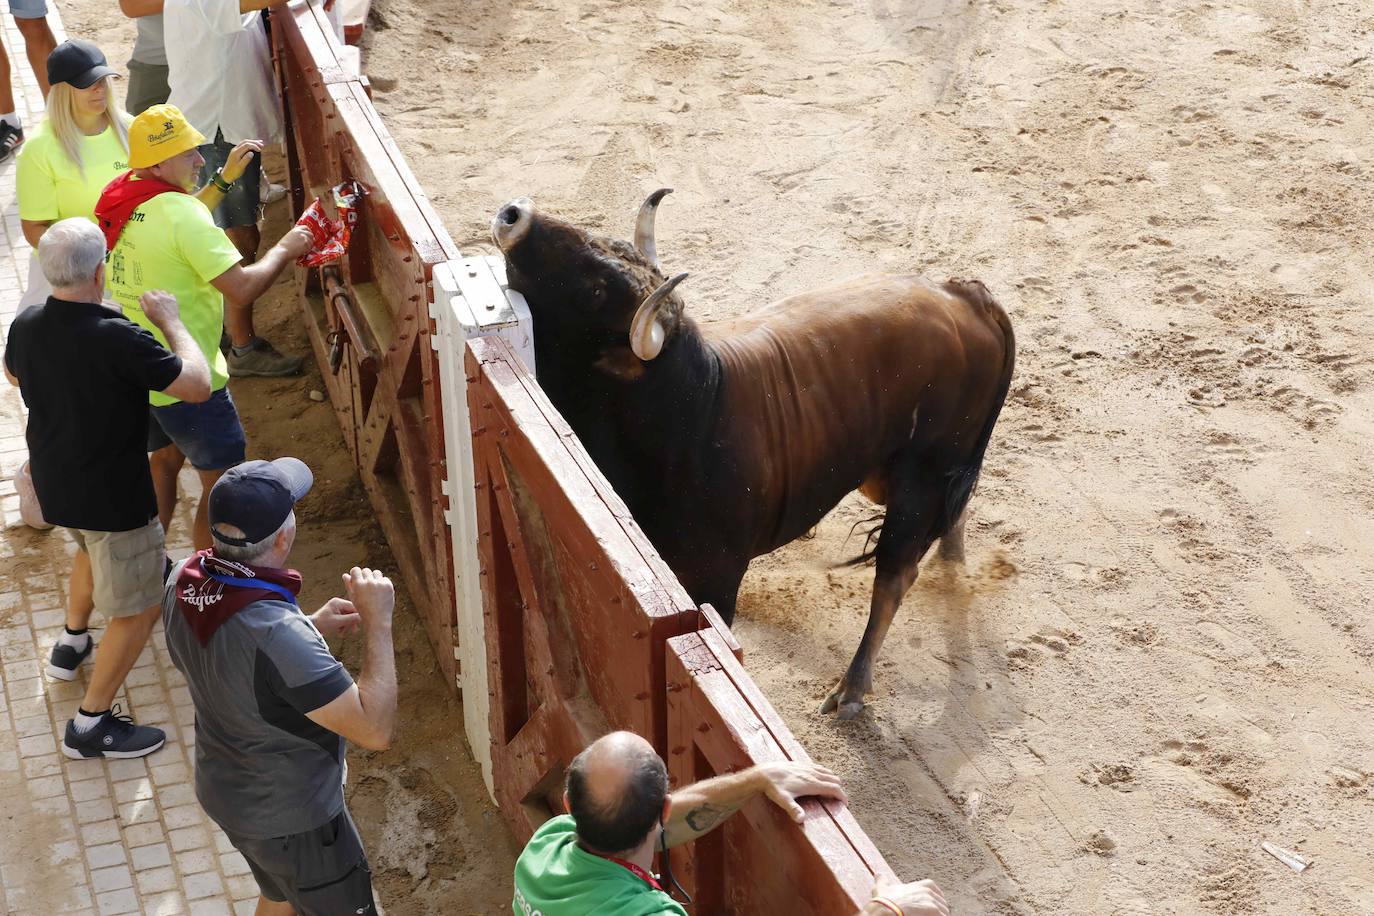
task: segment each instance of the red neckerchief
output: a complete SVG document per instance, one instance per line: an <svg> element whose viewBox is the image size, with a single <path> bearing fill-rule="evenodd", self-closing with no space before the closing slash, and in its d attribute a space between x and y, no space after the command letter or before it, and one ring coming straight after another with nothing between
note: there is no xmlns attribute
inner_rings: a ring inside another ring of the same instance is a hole
<svg viewBox="0 0 1374 916"><path fill-rule="evenodd" d="M226 583L214 578L210 574L240 579L259 579L285 588L293 595L298 595L304 581L296 570L254 566L225 560L214 556L213 548L196 552L183 566L174 587L177 606L203 648L222 624L247 605L260 600L281 600L281 595L270 589L246 587Z"/></svg>
<svg viewBox="0 0 1374 916"><path fill-rule="evenodd" d="M102 191L94 210L97 221L105 237L107 251L112 251L124 227L131 217L135 209L154 197L164 193L186 193L184 189L156 178L136 178L131 170L112 180Z"/></svg>

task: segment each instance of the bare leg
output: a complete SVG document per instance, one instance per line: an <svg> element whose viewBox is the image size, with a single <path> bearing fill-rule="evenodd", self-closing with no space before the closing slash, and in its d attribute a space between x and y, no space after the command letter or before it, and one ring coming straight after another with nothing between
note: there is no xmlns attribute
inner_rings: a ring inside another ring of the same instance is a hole
<svg viewBox="0 0 1374 916"><path fill-rule="evenodd" d="M90 682L81 706L86 710L95 712L109 709L115 695L127 676L147 642L154 625L160 614L160 605L155 604L136 615L112 619L107 623L95 660Z"/></svg>
<svg viewBox="0 0 1374 916"><path fill-rule="evenodd" d="M177 500L177 481L178 475L186 460L184 454L172 443L148 455L158 507L159 519L165 532L169 531Z"/></svg>
<svg viewBox="0 0 1374 916"><path fill-rule="evenodd" d="M0 44L0 114L17 111L14 99L10 78L11 73L9 59L4 47Z"/></svg>
<svg viewBox="0 0 1374 916"><path fill-rule="evenodd" d="M93 595L93 579L89 555L83 550L78 550L74 557L69 582L66 616L66 627L70 630L82 630L88 626L90 616L94 608Z"/></svg>
<svg viewBox="0 0 1374 916"><path fill-rule="evenodd" d="M253 303L226 303L225 316L225 325L233 345L242 347L247 345L254 337L253 314ZM224 231L239 251L245 265L255 263L261 240L260 231L256 225L250 226L232 227Z"/></svg>
<svg viewBox="0 0 1374 916"><path fill-rule="evenodd" d="M56 40L45 18L28 19L15 17L15 23L24 39L28 60L38 81L43 97L46 101L50 88L47 78L46 62L48 57L56 46Z"/></svg>
<svg viewBox="0 0 1374 916"><path fill-rule="evenodd" d="M227 469L219 469L206 471L196 470L202 484L202 494L195 517L194 526L193 543L196 550L203 550L212 546L212 542L208 517L209 493L215 482L224 474Z"/></svg>
<svg viewBox="0 0 1374 916"><path fill-rule="evenodd" d="M279 902L271 901L260 895L255 911L255 916L294 916L295 912L289 902Z"/></svg>

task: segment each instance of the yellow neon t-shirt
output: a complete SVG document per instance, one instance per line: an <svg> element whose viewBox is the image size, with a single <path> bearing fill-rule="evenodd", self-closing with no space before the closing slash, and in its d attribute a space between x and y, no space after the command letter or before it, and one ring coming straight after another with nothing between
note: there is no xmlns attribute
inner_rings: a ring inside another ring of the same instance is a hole
<svg viewBox="0 0 1374 916"><path fill-rule="evenodd" d="M80 215L94 221L95 205L104 187L117 176L128 170L127 153L112 129L108 127L100 134L81 138L83 168L79 170L70 160L46 118L19 149L16 170L17 190L20 219L46 223Z"/></svg>
<svg viewBox="0 0 1374 916"><path fill-rule="evenodd" d="M223 325L224 301L221 293L209 282L242 260L239 252L202 203L190 194L167 192L146 201L134 211L107 260L107 284L126 317L151 331L165 347L166 341L143 312L138 298L149 289L163 289L173 294L179 303L181 320L206 357L210 367L212 390L218 391L228 382L227 363L219 348ZM160 392L150 392L150 402L154 407L177 403L177 399Z"/></svg>

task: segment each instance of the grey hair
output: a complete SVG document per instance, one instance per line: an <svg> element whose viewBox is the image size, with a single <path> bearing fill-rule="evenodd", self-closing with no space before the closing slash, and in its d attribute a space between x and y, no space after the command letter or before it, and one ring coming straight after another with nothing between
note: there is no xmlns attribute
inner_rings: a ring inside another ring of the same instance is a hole
<svg viewBox="0 0 1374 916"><path fill-rule="evenodd" d="M38 244L37 255L43 274L53 288L64 288L90 283L106 254L104 235L96 225L84 217L72 217L55 222L45 231Z"/></svg>
<svg viewBox="0 0 1374 916"><path fill-rule="evenodd" d="M293 510L279 528L262 540L245 545L233 545L225 543L216 537L212 527L212 540L215 556L225 560L252 565L271 549L278 535L285 531L294 531L297 522ZM243 532L234 526L228 525L217 526L225 534L232 537L242 536Z"/></svg>

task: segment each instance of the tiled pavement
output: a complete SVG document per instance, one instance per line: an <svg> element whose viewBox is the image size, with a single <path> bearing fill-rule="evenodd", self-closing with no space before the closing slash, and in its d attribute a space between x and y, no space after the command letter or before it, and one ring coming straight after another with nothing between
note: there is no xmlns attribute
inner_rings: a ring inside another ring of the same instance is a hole
<svg viewBox="0 0 1374 916"><path fill-rule="evenodd" d="M192 784L193 710L187 688L168 657L160 624L116 701L140 723L158 725L168 731L168 745L145 759L70 761L58 750L59 737L84 692L85 676L69 684L48 679L41 669L63 623L67 570L74 547L64 531L36 532L20 524L12 475L25 458L22 406L18 390L0 381L0 602L0 883L0 912L11 914L240 914L252 912L258 891L244 861L198 807ZM0 330L8 332L26 276L30 251L20 232L13 161L0 164ZM42 101L11 19L5 15L3 32L26 128L41 120ZM190 511L185 510L172 524L169 549L175 557L189 552ZM189 470L182 480L183 492L197 494L197 478Z"/></svg>

